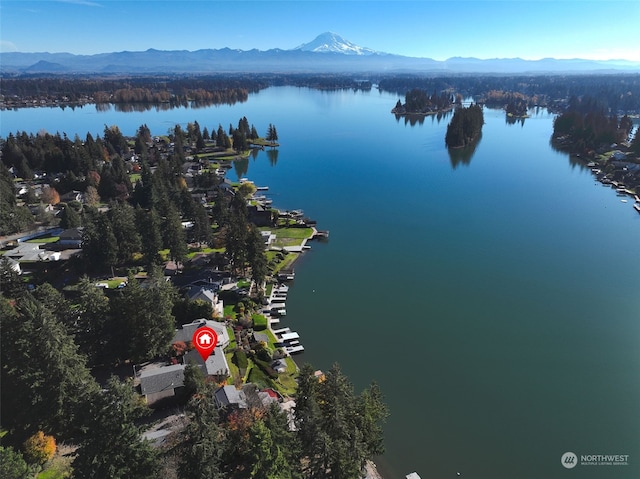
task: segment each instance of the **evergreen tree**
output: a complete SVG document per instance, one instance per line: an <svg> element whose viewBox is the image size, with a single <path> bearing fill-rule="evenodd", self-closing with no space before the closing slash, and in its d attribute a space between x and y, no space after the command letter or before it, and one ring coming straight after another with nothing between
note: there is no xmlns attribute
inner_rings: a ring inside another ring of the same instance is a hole
<svg viewBox="0 0 640 479"><path fill-rule="evenodd" d="M125 264L131 261L133 254L142 251L141 239L136 228L134 211L132 207L126 203L112 203L108 213L112 230L117 244L117 262L120 264Z"/></svg>
<svg viewBox="0 0 640 479"><path fill-rule="evenodd" d="M191 362L185 366L184 373L184 392L187 399L191 399L195 394L202 393L206 387L205 377L201 367L192 362Z"/></svg>
<svg viewBox="0 0 640 479"><path fill-rule="evenodd" d="M109 302L102 289L95 287L87 276L83 276L78 283L78 289L80 293L76 307L76 320L72 330L80 350L87 356L89 364L93 366L114 362L115 358L112 351L116 348L114 337L115 332L111 326Z"/></svg>
<svg viewBox="0 0 640 479"><path fill-rule="evenodd" d="M163 228L164 239L164 246L170 249L170 258L177 263L182 262L188 253L184 231L182 226L182 222L175 208L171 205L168 209Z"/></svg>
<svg viewBox="0 0 640 479"><path fill-rule="evenodd" d="M141 427L135 422L149 412L134 392L131 384L121 382L113 377L109 380L105 390L95 393L87 406L89 410L86 424L87 430L77 451L77 455L73 463L73 471L74 477L85 479L122 479L126 478L137 479L154 479L158 477L159 465L157 453L150 443L141 437Z"/></svg>
<svg viewBox="0 0 640 479"><path fill-rule="evenodd" d="M245 201L240 195L235 195L231 203L231 207L227 225L225 229L226 231L225 239L226 253L230 262L236 270L244 270L247 259L247 249L246 247L249 229L247 219L247 209Z"/></svg>
<svg viewBox="0 0 640 479"><path fill-rule="evenodd" d="M81 218L77 211L72 207L66 204L60 216L61 220L60 223L60 227L66 229L75 228L81 226Z"/></svg>
<svg viewBox="0 0 640 479"><path fill-rule="evenodd" d="M382 401L379 389L374 385L359 396L354 395L353 387L335 363L322 382L318 381L313 374L313 369L308 365L303 365L300 372L295 415L306 465L306 476L314 478L347 479L360 476L367 460L383 451L381 422L387 417L386 407Z"/></svg>
<svg viewBox="0 0 640 479"><path fill-rule="evenodd" d="M8 479L31 479L34 477L34 473L30 469L20 452L15 450L11 447L6 447L0 446L0 477Z"/></svg>
<svg viewBox="0 0 640 479"><path fill-rule="evenodd" d="M311 364L305 363L300 370L296 395L295 421L303 454L307 458L306 475L310 478L323 477L325 469L322 459L322 453L324 449L324 445L327 441L326 435L322 429L322 414L318 401L318 392L319 384Z"/></svg>
<svg viewBox="0 0 640 479"><path fill-rule="evenodd" d="M177 448L180 476L185 477L207 479L219 479L224 477L221 470L221 460L225 445L225 434L223 429L218 426L219 421L217 408L214 401L213 390L210 386L205 386L201 392L192 397L186 408L187 424L180 436L180 440Z"/></svg>
<svg viewBox="0 0 640 479"><path fill-rule="evenodd" d="M141 240L141 246L145 259L147 265L159 264L161 260L159 252L162 248L162 236L160 232L160 227L161 221L154 208L149 211L138 208L135 210L136 223Z"/></svg>
<svg viewBox="0 0 640 479"><path fill-rule="evenodd" d="M251 224L247 240L247 259L251 269L251 276L257 285L261 285L264 281L268 272L268 266L265 254L265 246L264 239L257 227Z"/></svg>
<svg viewBox="0 0 640 479"><path fill-rule="evenodd" d="M273 143L277 142L278 138L278 136L276 128L273 124L269 124L267 133L266 140L272 143Z"/></svg>
<svg viewBox="0 0 640 479"><path fill-rule="evenodd" d="M89 373L84 356L80 355L73 340L64 327L49 310L30 294L19 299L16 308L9 306L6 300L2 300L2 310L0 316L0 348L2 388L0 392L3 411L3 428L7 429L15 442L21 442L39 430L63 440L78 439L86 418L86 407L90 396L98 390L97 385Z"/></svg>
<svg viewBox="0 0 640 479"><path fill-rule="evenodd" d="M43 283L35 288L32 293L33 297L46 309L53 314L56 319L62 324L68 327L72 316L71 306L61 293L48 283Z"/></svg>
<svg viewBox="0 0 640 479"><path fill-rule="evenodd" d="M110 222L106 214L99 213L97 210L89 210L85 217L85 227L83 231L82 249L86 268L100 271L108 269L116 264L118 259L118 245Z"/></svg>
<svg viewBox="0 0 640 479"><path fill-rule="evenodd" d="M118 327L116 329L120 336L118 342L121 349L120 359L129 359L136 363L145 361L167 353L170 347L170 342L174 335L175 323L172 311L176 293L172 285L164 279L158 271L151 273L147 281L147 287L144 288L130 275L127 287L122 289L119 294L110 300L111 313Z"/></svg>
<svg viewBox="0 0 640 479"><path fill-rule="evenodd" d="M21 281L19 273L15 270L7 257L1 255L0 260L0 291L5 299L15 299L27 292L26 285Z"/></svg>

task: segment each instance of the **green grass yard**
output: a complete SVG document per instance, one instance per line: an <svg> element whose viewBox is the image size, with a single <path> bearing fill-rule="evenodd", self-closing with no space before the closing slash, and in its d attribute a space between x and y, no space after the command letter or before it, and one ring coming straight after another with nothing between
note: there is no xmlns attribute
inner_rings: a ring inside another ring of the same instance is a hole
<svg viewBox="0 0 640 479"><path fill-rule="evenodd" d="M54 243L58 241L60 237L56 236L50 236L48 237L42 237L29 240L26 241L26 243Z"/></svg>

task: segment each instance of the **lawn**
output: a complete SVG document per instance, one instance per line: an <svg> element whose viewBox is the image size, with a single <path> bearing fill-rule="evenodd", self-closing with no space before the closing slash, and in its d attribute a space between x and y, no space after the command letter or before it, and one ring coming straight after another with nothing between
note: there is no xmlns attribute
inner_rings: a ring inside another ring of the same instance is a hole
<svg viewBox="0 0 640 479"><path fill-rule="evenodd" d="M193 250L188 253L186 257L188 259L192 259L198 254L204 253L205 254L209 254L219 252L221 253L225 251L225 248L211 248L207 247L205 248L201 248Z"/></svg>
<svg viewBox="0 0 640 479"><path fill-rule="evenodd" d="M262 331L266 329L268 325L268 323L267 319L264 315L260 314L253 314L252 316L253 326L256 331Z"/></svg>
<svg viewBox="0 0 640 479"><path fill-rule="evenodd" d="M224 307L224 317L227 318L234 320L234 318L235 320L237 315L235 311L235 304L226 304Z"/></svg>
<svg viewBox="0 0 640 479"><path fill-rule="evenodd" d="M244 381L254 383L261 387L270 387L278 391L285 396L290 396L294 394L297 386L296 378L298 373L298 368L294 361L289 356L285 360L288 369L283 373L279 373L278 378L274 380L269 378L250 358L247 370L247 376ZM239 370L232 360L233 353L225 353L230 370L231 377L227 383L232 384L239 375ZM275 345L276 341L275 335L268 329L263 332L269 337L268 345L271 350L276 349Z"/></svg>
<svg viewBox="0 0 640 479"><path fill-rule="evenodd" d="M54 243L58 241L60 237L56 236L50 236L48 237L42 237L29 240L25 241L28 243Z"/></svg>
<svg viewBox="0 0 640 479"><path fill-rule="evenodd" d="M276 265L273 272L274 274L283 269L286 269L292 266L292 265L298 257L300 253L289 253L281 262Z"/></svg>
<svg viewBox="0 0 640 479"><path fill-rule="evenodd" d="M115 278L107 280L106 282L108 285L110 290L111 289L116 289L122 283L127 281L127 277L118 277L120 278Z"/></svg>
<svg viewBox="0 0 640 479"><path fill-rule="evenodd" d="M232 361L234 353L225 353L225 357L227 361L229 368L230 377L231 378L227 379L227 384L234 384L236 378L240 377L240 372L237 366Z"/></svg>
<svg viewBox="0 0 640 479"><path fill-rule="evenodd" d="M237 348L237 344L233 328L229 327L227 327L227 331L230 339L230 342L226 349L230 351L234 350Z"/></svg>
<svg viewBox="0 0 640 479"><path fill-rule="evenodd" d="M274 147L278 147L280 143L276 142L270 142L263 138L258 138L253 140L249 141L252 145L263 146Z"/></svg>
<svg viewBox="0 0 640 479"><path fill-rule="evenodd" d="M313 234L313 228L279 228L272 231L278 239L283 238L289 238L301 240L310 238Z"/></svg>

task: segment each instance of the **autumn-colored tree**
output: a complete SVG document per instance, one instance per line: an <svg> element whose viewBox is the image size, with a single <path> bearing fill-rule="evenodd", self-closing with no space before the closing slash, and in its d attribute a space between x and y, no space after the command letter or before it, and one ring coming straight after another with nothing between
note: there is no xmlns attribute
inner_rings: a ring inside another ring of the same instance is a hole
<svg viewBox="0 0 640 479"><path fill-rule="evenodd" d="M41 199L43 203L48 204L55 205L60 202L60 198L59 194L55 188L49 186L45 186L42 191Z"/></svg>
<svg viewBox="0 0 640 479"><path fill-rule="evenodd" d="M24 452L26 460L31 463L40 465L43 464L52 458L56 450L56 444L53 436L46 435L41 431L39 431L27 439L24 444Z"/></svg>
<svg viewBox="0 0 640 479"><path fill-rule="evenodd" d="M94 170L92 170L87 173L87 181L89 185L96 188L99 186L101 177L99 173Z"/></svg>
<svg viewBox="0 0 640 479"><path fill-rule="evenodd" d="M185 342L183 341L177 341L172 344L172 346L173 350L176 356L182 356L187 350L187 346Z"/></svg>
<svg viewBox="0 0 640 479"><path fill-rule="evenodd" d="M93 206L97 205L100 201L100 197L98 192L96 188L93 186L88 186L85 192L85 200L87 204Z"/></svg>

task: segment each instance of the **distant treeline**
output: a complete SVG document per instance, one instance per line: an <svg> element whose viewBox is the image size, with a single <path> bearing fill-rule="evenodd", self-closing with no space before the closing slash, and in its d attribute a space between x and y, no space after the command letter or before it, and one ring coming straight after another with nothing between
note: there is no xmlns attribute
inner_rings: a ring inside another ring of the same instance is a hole
<svg viewBox="0 0 640 479"><path fill-rule="evenodd" d="M627 113L640 112L640 74L595 74L593 75L563 75L509 76L492 75L456 76L449 77L441 76L429 77L414 75L393 76L380 79L378 84L380 90L404 95L415 88L428 92L435 91L439 92L454 91L464 97L472 97L479 103L501 102L502 107L510 102L498 97L497 92L518 94L512 99L525 102L530 106L540 106L549 107L557 111L563 111L567 105L567 99L574 97L592 96L598 98L605 107L615 112L621 111Z"/></svg>
<svg viewBox="0 0 640 479"><path fill-rule="evenodd" d="M438 97L444 92L465 98L473 97L475 102L504 107L511 103L514 113L535 106L547 107L557 112L565 111L568 98L588 96L598 97L611 112L640 113L640 74L509 75L485 75L430 76L415 74L288 74L269 73L265 74L228 74L193 76L170 75L142 77L90 76L78 77L65 75L0 77L0 89L6 107L15 108L26 106L31 101L68 105L88 103L123 105L148 105L155 104L179 106L244 101L249 94L271 86L294 86L325 90L341 89L368 90L377 83L379 90L398 94L402 98L410 91L436 92ZM506 98L511 94L513 102Z"/></svg>
<svg viewBox="0 0 640 479"><path fill-rule="evenodd" d="M105 103L120 104L143 103L147 104L160 103L174 103L177 107L186 102L199 102L212 104L230 104L247 100L248 94L267 87L267 83L256 78L240 77L168 77L104 78L93 77L81 78L59 77L0 78L0 84L5 103L9 107L27 106L23 102L36 101L50 103L70 104L87 102L100 104Z"/></svg>

